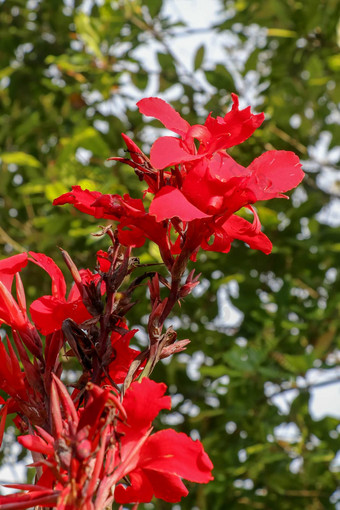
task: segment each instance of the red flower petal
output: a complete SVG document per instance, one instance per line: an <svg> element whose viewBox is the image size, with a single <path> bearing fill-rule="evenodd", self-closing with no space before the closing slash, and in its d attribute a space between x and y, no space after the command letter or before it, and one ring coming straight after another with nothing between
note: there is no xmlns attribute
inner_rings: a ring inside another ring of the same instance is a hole
<svg viewBox="0 0 340 510"><path fill-rule="evenodd" d="M115 501L121 504L138 502L139 503L145 503L150 502L154 494L154 491L152 486L142 469L137 469L132 472L129 475L131 486L124 487L122 484L117 485L115 490L114 497Z"/></svg>
<svg viewBox="0 0 340 510"><path fill-rule="evenodd" d="M137 331L138 333L138 329L134 329L121 336L119 333L112 332L111 337L111 342L114 353L114 357L113 361L109 364L109 374L112 379L118 384L123 383L132 362L140 352L136 350L129 347L129 343L132 338Z"/></svg>
<svg viewBox="0 0 340 510"><path fill-rule="evenodd" d="M138 466L156 471L173 474L190 481L201 483L206 483L213 479L211 472L213 465L205 451L200 441L194 441L185 434L177 432L171 429L167 429L158 432L149 437L142 449L141 456Z"/></svg>
<svg viewBox="0 0 340 510"><path fill-rule="evenodd" d="M246 189L244 183L246 178L247 170L235 162L231 157L217 153L211 160L204 158L191 169L184 181L182 191L186 198L195 206L206 213L212 215L223 214L229 211L231 214L246 204L253 201L253 193L249 193Z"/></svg>
<svg viewBox="0 0 340 510"><path fill-rule="evenodd" d="M27 253L24 253L16 255L0 260L0 280L6 287L10 292L14 275L27 265L28 258Z"/></svg>
<svg viewBox="0 0 340 510"><path fill-rule="evenodd" d="M268 237L262 232L255 230L253 224L241 217L236 215L233 215L224 223L222 228L230 238L231 240L238 239L248 244L250 248L259 250L267 254L271 253L272 249L272 244Z"/></svg>
<svg viewBox="0 0 340 510"><path fill-rule="evenodd" d="M51 278L52 282L52 295L59 299L64 299L66 292L66 283L62 272L60 269L51 258L42 253L28 252L32 259L28 259L43 269L48 273Z"/></svg>
<svg viewBox="0 0 340 510"><path fill-rule="evenodd" d="M249 107L239 111L239 103L238 96L232 93L233 105L231 111L226 114L223 118L219 117L215 119L210 116L206 119L205 126L208 128L212 135L211 147L209 148L210 152L222 149L226 149L239 144L243 142L250 137L257 128L261 125L265 118L264 113L256 114L252 114ZM227 133L230 135L226 137Z"/></svg>
<svg viewBox="0 0 340 510"><path fill-rule="evenodd" d="M175 503L180 501L182 497L188 496L188 490L185 486L181 479L177 476L170 473L165 473L150 469L144 469L145 474L151 484L155 497L159 498L171 503Z"/></svg>
<svg viewBox="0 0 340 510"><path fill-rule="evenodd" d="M182 136L184 136L190 127L190 124L180 116L180 114L171 106L163 100L159 98L155 97L145 98L141 100L137 103L138 108L141 113L147 116L151 116L161 121L166 128Z"/></svg>
<svg viewBox="0 0 340 510"><path fill-rule="evenodd" d="M137 469L129 474L131 486L125 488L121 483L116 487L115 494L115 501L122 504L138 502L139 503L145 503L150 502L153 496L172 503L179 502L182 497L188 495L188 490L178 476L166 473L159 473L159 472L147 469Z"/></svg>
<svg viewBox="0 0 340 510"><path fill-rule="evenodd" d="M150 206L149 210L150 214L156 216L157 221L159 222L166 219L170 219L174 217L178 217L183 221L191 221L197 219L209 218L210 216L206 214L190 203L180 190L170 186L166 186L156 195Z"/></svg>
<svg viewBox="0 0 340 510"><path fill-rule="evenodd" d="M302 180L304 176L299 159L293 152L287 151L274 151L266 152L256 159L249 165L248 170L252 171L252 176L248 185L254 192L257 200L265 200L277 197L280 197L281 193L285 192L297 186Z"/></svg>
<svg viewBox="0 0 340 510"><path fill-rule="evenodd" d="M95 191L84 190L79 186L73 186L72 191L62 195L53 201L53 205L58 205L71 204L80 211L93 216L97 218L104 218L104 211L102 207L94 207L92 203L103 195L99 192Z"/></svg>
<svg viewBox="0 0 340 510"><path fill-rule="evenodd" d="M230 251L232 239L221 229L216 229L212 236L208 239L203 240L201 244L201 248L207 251L211 251L223 253L227 253Z"/></svg>
<svg viewBox="0 0 340 510"><path fill-rule="evenodd" d="M30 307L31 316L36 326L43 335L47 335L61 329L62 324L65 319L70 318L79 324L86 320L91 318L91 316L85 307L81 299L71 302L62 301L52 296L43 296L32 303Z"/></svg>
<svg viewBox="0 0 340 510"><path fill-rule="evenodd" d="M166 385L162 383L157 383L147 378L143 378L141 382L133 382L127 391L123 401L123 405L128 416L127 427L129 431L136 430L141 433L142 430L150 427L151 423L162 409L171 409L171 400L170 396L164 396L166 389Z"/></svg>
<svg viewBox="0 0 340 510"><path fill-rule="evenodd" d="M188 152L184 143L181 139L169 136L158 138L151 148L150 157L151 164L158 169L163 169L172 165L176 165L185 162L196 160L202 158L202 155L196 155Z"/></svg>

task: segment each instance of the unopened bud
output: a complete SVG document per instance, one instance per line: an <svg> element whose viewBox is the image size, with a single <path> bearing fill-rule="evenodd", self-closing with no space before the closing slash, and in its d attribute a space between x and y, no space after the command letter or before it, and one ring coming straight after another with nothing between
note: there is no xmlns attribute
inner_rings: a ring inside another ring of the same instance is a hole
<svg viewBox="0 0 340 510"><path fill-rule="evenodd" d="M186 346L190 343L190 339L183 339L185 340L180 340L173 344L167 346L163 348L160 358L161 359L167 358L173 354L181 352L185 350L186 350Z"/></svg>

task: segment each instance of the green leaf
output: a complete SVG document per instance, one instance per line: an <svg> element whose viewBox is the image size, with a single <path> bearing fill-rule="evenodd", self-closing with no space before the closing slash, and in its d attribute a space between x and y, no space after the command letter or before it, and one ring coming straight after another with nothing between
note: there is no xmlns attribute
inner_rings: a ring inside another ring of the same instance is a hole
<svg viewBox="0 0 340 510"><path fill-rule="evenodd" d="M15 164L21 166L28 166L38 168L41 166L41 163L33 156L24 152L5 152L0 154L1 161L7 164Z"/></svg>
<svg viewBox="0 0 340 510"><path fill-rule="evenodd" d="M198 49L195 56L194 63L194 69L195 71L200 68L204 59L205 51L205 46L203 45L201 45Z"/></svg>

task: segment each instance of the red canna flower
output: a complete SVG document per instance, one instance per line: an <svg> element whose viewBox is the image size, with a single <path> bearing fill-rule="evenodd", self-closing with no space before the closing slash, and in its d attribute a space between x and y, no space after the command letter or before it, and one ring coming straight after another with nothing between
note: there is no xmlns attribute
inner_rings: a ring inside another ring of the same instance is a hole
<svg viewBox="0 0 340 510"><path fill-rule="evenodd" d="M152 422L162 409L170 409L171 405L170 397L164 396L166 385L144 378L140 383L136 382L131 385L124 398L123 403L127 416L126 422L117 424L117 432L122 435L120 441L121 445L119 454L120 462L117 469L116 478L129 474L131 486L117 485L115 493L115 500L120 503L139 502L148 502L155 496L169 502L178 502L182 496L186 496L188 492L181 479L183 478L198 483L206 483L212 479L211 472L212 464L199 441L194 441L184 434L167 429L148 436L141 446L137 455L136 450L144 434L149 433ZM135 455L129 455L133 451Z"/></svg>
<svg viewBox="0 0 340 510"><path fill-rule="evenodd" d="M37 425L36 433L19 437L19 442L28 449L43 457L33 464L44 472L36 485L14 484L13 488L21 488L27 492L0 497L0 506L5 510L16 508L28 508L33 504L44 506L53 506L58 510L74 510L79 507L88 510L99 510L112 504L113 500L120 502L149 502L154 495L170 502L177 502L188 492L181 478L200 483L206 483L212 479L211 473L212 465L200 442L192 440L184 434L169 429L151 434L151 423L162 409L171 409L171 398L164 395L166 386L144 378L141 383L134 382L127 391L122 404L110 387L103 389L90 383L87 387L88 396L83 406L78 410L62 382L54 377L51 389L53 436ZM126 488L122 478L130 476L131 485Z"/></svg>
<svg viewBox="0 0 340 510"><path fill-rule="evenodd" d="M264 114L252 114L249 108L240 110L237 96L232 93L233 107L224 117L213 118L210 113L203 125L192 126L164 101L158 98L146 98L137 103L141 113L159 119L166 128L176 133L179 137L161 137L152 145L150 161L127 135L122 135L132 159L110 158L130 164L135 170L139 178L148 184L148 192L155 195L147 214L141 200L133 199L127 195L102 195L75 187L73 191L55 199L54 204L72 203L76 208L98 217L109 218L119 221L119 240L127 246L141 246L147 237L159 245L163 260L171 271L174 261L172 255L180 254L183 250L194 259L199 248L227 253L234 239L244 240L251 248L261 250L265 253L270 253L272 246L270 241L261 231L261 225L255 211L253 224L234 214L244 207L248 207L260 200L284 197L283 193L297 186L301 181L304 175L297 157L294 153L285 151L268 151L255 160L246 168L238 164L226 151L230 147L245 142L263 122Z"/></svg>
<svg viewBox="0 0 340 510"><path fill-rule="evenodd" d="M51 258L41 253L28 252L32 258L28 259L47 272L51 278L52 282L52 295L46 295L36 300L31 304L30 309L31 316L38 329L42 334L47 335L61 329L63 321L68 318L80 323L92 317L91 316L84 304L76 285L73 286L66 300L66 283L63 275L60 269ZM100 276L94 275L88 270L84 270L79 272L84 284L94 280L98 280Z"/></svg>
<svg viewBox="0 0 340 510"><path fill-rule="evenodd" d="M141 113L145 115L154 117L161 121L166 128L180 135L181 139L170 137L161 137L152 145L150 157L151 164L156 168L163 169L170 166L192 161L196 161L217 151L229 148L243 142L252 135L255 130L264 122L264 114L251 114L250 107L239 111L239 103L237 95L232 94L233 104L232 110L223 117L213 118L210 113L204 125L196 125L192 126L185 120L168 104L160 98L147 98L140 100L137 104ZM201 143L197 152L194 142L195 138Z"/></svg>

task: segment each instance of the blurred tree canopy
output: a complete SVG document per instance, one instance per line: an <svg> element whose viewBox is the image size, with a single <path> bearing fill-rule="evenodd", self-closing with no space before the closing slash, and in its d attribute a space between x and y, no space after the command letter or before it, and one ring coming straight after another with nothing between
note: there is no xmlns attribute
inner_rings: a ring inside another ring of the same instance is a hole
<svg viewBox="0 0 340 510"><path fill-rule="evenodd" d="M340 66L340 3L336 0L266 0L211 0L211 24L206 24L201 1L157 0L124 0L108 1L6 0L0 2L0 242L1 258L29 249L48 253L62 266L57 246L67 249L79 265L93 267L95 250L106 247L104 241L89 234L98 230L98 222L70 208L54 208L50 202L75 184L105 193L130 193L137 198L142 188L129 167L107 163L107 157L124 154L120 132L126 132L147 151L161 125L154 120L146 124L134 105L139 98L155 94L168 100L192 124L203 120L209 111L221 116L230 106L230 92L238 93L243 105L266 113L266 121L250 140L232 150L232 156L245 166L267 149L294 150L302 160L307 176L290 201L276 200L257 207L265 231L275 245L269 257L235 242L229 255L201 254L196 269L202 272L202 284L178 312L180 321L179 337L192 339L187 352L158 367L154 378L166 381L173 396L173 412L163 416L163 428L168 424L202 440L215 465L215 480L208 486L190 487L189 497L176 506L158 501L140 508L239 510L247 509L310 510L335 509L339 503L339 461L334 460L339 446L340 426L335 414L312 412L313 393L318 386L339 384L340 279L338 270L340 235L340 150L335 137L340 121L340 87L336 87ZM31 300L49 289L49 281L37 282L37 273L31 268L23 276ZM141 288L139 304L128 314L131 325L140 324L147 313ZM143 262L158 260L152 246L139 250ZM10 449L9 443L0 455L4 463ZM184 48L195 48L188 62Z"/></svg>

